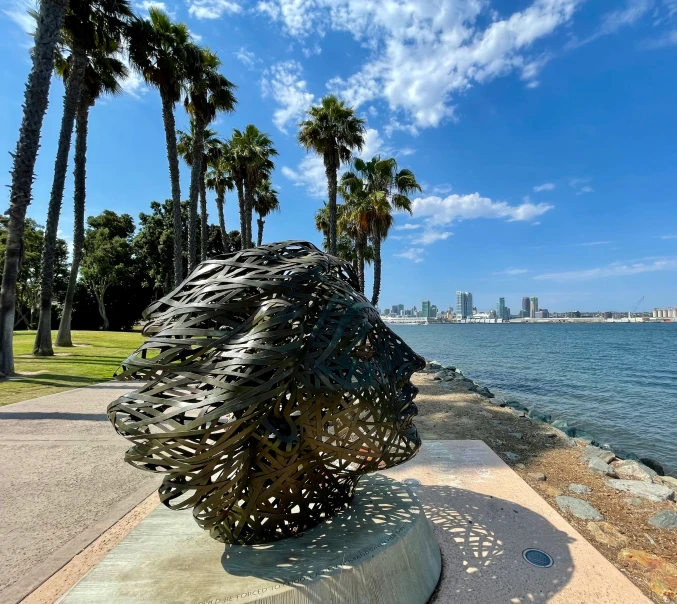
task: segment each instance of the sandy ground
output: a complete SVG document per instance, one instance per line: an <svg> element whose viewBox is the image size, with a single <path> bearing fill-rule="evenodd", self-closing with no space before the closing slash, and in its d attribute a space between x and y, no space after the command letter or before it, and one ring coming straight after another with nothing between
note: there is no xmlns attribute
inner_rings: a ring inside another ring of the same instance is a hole
<svg viewBox="0 0 677 604"><path fill-rule="evenodd" d="M554 500L557 495L567 495L586 500L604 516L605 520L627 538L626 548L638 549L661 556L673 564L677 563L677 531L661 530L648 524L648 519L659 511L676 508L674 502L654 503L647 501L636 508L625 501L630 495L619 493L606 485L603 478L589 471L581 462L581 448L570 445L569 440L560 437L549 425L518 417L509 410L492 404L489 399L475 394L451 392L448 383L433 381L430 374L417 374L413 380L420 390L415 402L420 410L415 422L423 439L479 439L484 441L548 502L560 513L606 557L657 603L665 602L648 588L648 576L640 571L624 568L618 561L618 553L622 547L609 547L597 542L588 527L588 523L560 510ZM582 495L570 492L568 488L571 483L584 484L592 489L591 493ZM538 481L531 477L531 473L544 473L546 481ZM512 460L505 456L506 452L516 453L521 459Z"/></svg>

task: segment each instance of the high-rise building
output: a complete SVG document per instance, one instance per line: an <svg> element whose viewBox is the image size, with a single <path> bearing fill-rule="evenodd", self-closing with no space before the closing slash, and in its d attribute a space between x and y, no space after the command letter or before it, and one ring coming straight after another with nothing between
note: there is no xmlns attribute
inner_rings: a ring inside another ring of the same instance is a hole
<svg viewBox="0 0 677 604"><path fill-rule="evenodd" d="M506 318L506 313L505 298L501 296L497 305L496 312L498 318L505 320Z"/></svg>
<svg viewBox="0 0 677 604"><path fill-rule="evenodd" d="M529 297L523 297L522 300L521 313L519 314L523 317L529 317L530 315L530 310L531 308L530 301Z"/></svg>
<svg viewBox="0 0 677 604"><path fill-rule="evenodd" d="M530 298L530 312L529 316L532 318L535 318L536 313L539 309L538 298L534 296Z"/></svg>
<svg viewBox="0 0 677 604"><path fill-rule="evenodd" d="M472 317L473 313L472 294L469 292L457 291L456 296L456 319L463 319Z"/></svg>
<svg viewBox="0 0 677 604"><path fill-rule="evenodd" d="M423 300L422 303L421 317L428 318L430 317L430 312L431 304L429 300Z"/></svg>
<svg viewBox="0 0 677 604"><path fill-rule="evenodd" d="M436 305L431 305L429 313L429 318L437 318L438 313L438 309Z"/></svg>

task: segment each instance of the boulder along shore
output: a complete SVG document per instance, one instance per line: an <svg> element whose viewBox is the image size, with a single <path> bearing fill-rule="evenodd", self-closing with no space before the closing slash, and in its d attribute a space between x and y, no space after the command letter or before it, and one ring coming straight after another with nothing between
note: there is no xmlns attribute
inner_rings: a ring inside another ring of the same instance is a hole
<svg viewBox="0 0 677 604"><path fill-rule="evenodd" d="M677 478L663 475L663 468L657 461L599 447L593 438L576 428L529 409L517 401L503 401L488 389L465 377L459 369L428 361L425 369L413 376L412 381L420 389L416 401L419 411L415 423L423 440L483 440L534 489L556 509L605 556L657 603L677 602Z"/></svg>

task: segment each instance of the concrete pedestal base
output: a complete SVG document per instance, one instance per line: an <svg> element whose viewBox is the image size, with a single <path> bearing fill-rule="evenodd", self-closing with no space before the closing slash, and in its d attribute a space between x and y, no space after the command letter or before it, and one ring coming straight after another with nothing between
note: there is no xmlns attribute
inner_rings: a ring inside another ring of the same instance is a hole
<svg viewBox="0 0 677 604"><path fill-rule="evenodd" d="M296 604L316 603L424 604L436 587L441 571L440 551L428 521L417 499L407 487L382 475L372 475L361 478L354 501L349 509L298 537L259 546L223 545L213 540L193 520L191 511L175 512L160 506L144 520L67 594L60 600L60 604L91 604L96 601L111 604L219 604L230 602L248 602Z"/></svg>

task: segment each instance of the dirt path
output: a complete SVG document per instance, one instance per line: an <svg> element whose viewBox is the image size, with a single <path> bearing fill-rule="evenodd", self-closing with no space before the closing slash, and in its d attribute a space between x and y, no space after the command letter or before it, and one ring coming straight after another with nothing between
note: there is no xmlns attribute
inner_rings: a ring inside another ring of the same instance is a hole
<svg viewBox="0 0 677 604"><path fill-rule="evenodd" d="M624 548L640 550L661 557L668 565L677 563L677 530L662 530L647 523L648 519L662 510L677 510L674 502L653 503L643 499L639 505L630 505L625 501L631 496L606 486L604 478L591 472L581 461L583 445L574 444L549 425L523 417L509 409L497 406L497 402L480 395L466 392L453 392L454 386L448 382L434 381L431 374L416 374L413 380L420 390L416 402L420 412L415 422L423 439L479 439L484 441L497 453L527 482L532 486L609 560L626 574L655 602L677 601L677 592L671 582L663 592L675 594L673 600L657 596L656 573L633 565L629 567L619 561L619 552ZM604 520L620 532L623 543L612 546L600 543L595 537L598 524L582 520L560 510L554 499L560 495L572 496L588 502L604 516ZM573 483L585 485L592 490L588 493L582 494L571 492L568 486ZM667 578L662 583L673 581L677 591L677 574L673 579ZM545 480L535 475L545 474Z"/></svg>

